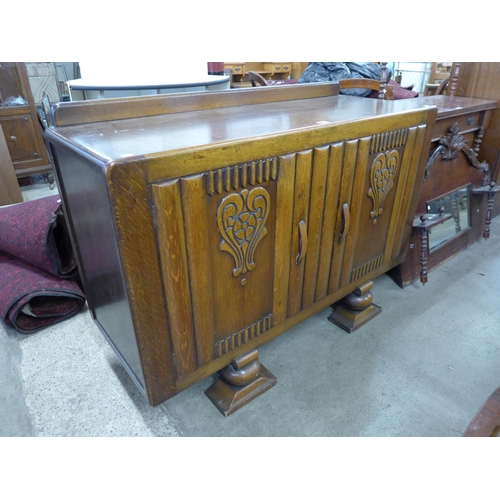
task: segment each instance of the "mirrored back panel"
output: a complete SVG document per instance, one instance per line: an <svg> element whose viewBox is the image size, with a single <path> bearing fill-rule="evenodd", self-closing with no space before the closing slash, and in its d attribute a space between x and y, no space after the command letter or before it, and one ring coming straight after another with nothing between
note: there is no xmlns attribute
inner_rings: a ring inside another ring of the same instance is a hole
<svg viewBox="0 0 500 500"><path fill-rule="evenodd" d="M470 184L441 197L427 202L427 213L434 214L438 214L440 207L443 207L445 213L451 213L454 217L433 228L429 232L429 250L432 251L459 234L467 230L471 227L470 222Z"/></svg>

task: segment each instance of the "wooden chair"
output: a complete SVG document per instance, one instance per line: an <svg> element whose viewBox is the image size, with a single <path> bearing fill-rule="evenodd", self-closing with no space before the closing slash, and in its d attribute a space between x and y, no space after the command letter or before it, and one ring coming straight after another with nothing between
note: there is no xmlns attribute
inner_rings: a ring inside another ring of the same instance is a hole
<svg viewBox="0 0 500 500"><path fill-rule="evenodd" d="M268 86L268 81L260 74L254 71L248 71L248 76L251 83L252 87L261 86Z"/></svg>
<svg viewBox="0 0 500 500"><path fill-rule="evenodd" d="M385 69L385 62L382 65L383 70L381 74L381 81L378 81L373 79L357 78L339 80L340 89L350 89L357 88L374 90L380 93L379 97L388 100L394 100L393 92L389 85L383 84L380 82L384 79L386 74ZM260 73L253 71L249 71L248 74L252 87L274 85L287 82L285 80L281 82L277 81L267 81Z"/></svg>
<svg viewBox="0 0 500 500"><path fill-rule="evenodd" d="M355 89L353 88L369 89L377 91L383 95L381 96L378 97L388 100L394 100L393 92L390 86L386 85L382 88L381 82L373 79L357 78L353 78L351 79L347 79L339 80L340 89Z"/></svg>
<svg viewBox="0 0 500 500"><path fill-rule="evenodd" d="M442 94L447 85L449 81L452 63L433 62L431 68L429 79L424 91L424 95L438 95Z"/></svg>
<svg viewBox="0 0 500 500"><path fill-rule="evenodd" d="M461 62L456 62L451 65L449 74L442 73L438 76L443 78L437 83L431 83L431 78L435 78L435 82L437 79L432 72L429 81L424 90L424 96L435 95L445 95L454 96L457 84Z"/></svg>

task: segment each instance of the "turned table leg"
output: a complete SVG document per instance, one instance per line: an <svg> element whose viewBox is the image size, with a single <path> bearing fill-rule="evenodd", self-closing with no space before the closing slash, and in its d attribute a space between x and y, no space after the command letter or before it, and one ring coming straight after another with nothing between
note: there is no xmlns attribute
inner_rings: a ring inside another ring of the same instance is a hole
<svg viewBox="0 0 500 500"><path fill-rule="evenodd" d="M474 194L486 194L488 198L487 199L487 211L485 219L485 226L483 236L486 240L490 235L490 227L493 208L494 202L494 197L497 192L500 191L500 187L494 182L490 182L488 185L473 189L472 192Z"/></svg>
<svg viewBox="0 0 500 500"><path fill-rule="evenodd" d="M379 314L382 310L380 307L372 303L373 299L373 295L370 289L374 286L372 281L368 281L359 287L340 301L332 306L334 310L328 319L337 326L350 333L357 329Z"/></svg>
<svg viewBox="0 0 500 500"><path fill-rule="evenodd" d="M427 283L428 279L427 272L428 245L428 239L429 229L430 229L452 218L454 216L450 213L446 214L444 211L444 207L440 206L438 214L423 214L419 217L415 217L413 225L413 228L418 229L420 233L420 282L423 284Z"/></svg>
<svg viewBox="0 0 500 500"><path fill-rule="evenodd" d="M277 381L276 377L261 364L258 358L258 353L255 349L237 358L219 372L219 378L204 392L211 401L224 416L228 416L260 395L275 385Z"/></svg>

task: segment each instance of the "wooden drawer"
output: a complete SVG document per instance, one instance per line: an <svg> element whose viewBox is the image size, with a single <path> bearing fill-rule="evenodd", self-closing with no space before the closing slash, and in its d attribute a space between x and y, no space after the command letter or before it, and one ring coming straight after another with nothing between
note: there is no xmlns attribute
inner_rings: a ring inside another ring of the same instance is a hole
<svg viewBox="0 0 500 500"><path fill-rule="evenodd" d="M477 130L481 127L484 115L484 112L479 111L452 117L448 117L441 120L437 120L434 130L433 136L433 140L438 140L447 134L455 123L459 125L459 133L463 135L464 133Z"/></svg>
<svg viewBox="0 0 500 500"><path fill-rule="evenodd" d="M233 64L225 64L224 67L232 70L233 75L243 75L245 71L245 65L242 63L235 63Z"/></svg>
<svg viewBox="0 0 500 500"><path fill-rule="evenodd" d="M10 118L1 118L0 122L13 163L22 162L29 160L36 160L43 157L43 152L39 150L36 138L34 124L30 114L26 114Z"/></svg>
<svg viewBox="0 0 500 500"><path fill-rule="evenodd" d="M292 67L291 63L277 63L273 62L271 63L264 63L264 69L268 71L271 71L273 74L278 73L290 73Z"/></svg>

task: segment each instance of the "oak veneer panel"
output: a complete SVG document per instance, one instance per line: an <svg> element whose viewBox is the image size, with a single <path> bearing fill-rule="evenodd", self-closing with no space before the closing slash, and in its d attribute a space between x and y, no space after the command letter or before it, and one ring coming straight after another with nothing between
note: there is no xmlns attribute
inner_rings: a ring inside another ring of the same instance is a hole
<svg viewBox="0 0 500 500"><path fill-rule="evenodd" d="M353 189L353 185L359 141L358 140L346 141L342 166L342 175L338 209L336 234L336 238L332 262L332 269L330 275L328 293L331 293L341 285L341 280L344 273L344 265L343 261L347 238L350 230L350 226L346 225L346 220L343 211L343 206L350 206Z"/></svg>
<svg viewBox="0 0 500 500"><path fill-rule="evenodd" d="M299 224L302 220L308 228L309 210L309 205L311 185L311 176L313 161L313 151L309 150L297 153L296 158L296 167L294 205L292 229L292 244L291 248L292 258L290 264L290 274L289 285L290 291L288 309L288 315L291 316L297 313L301 310L305 266L305 260L297 261L300 245Z"/></svg>
<svg viewBox="0 0 500 500"><path fill-rule="evenodd" d="M164 299L158 253L155 244L155 229L151 209L145 162L141 160L130 160L122 163L114 163L107 171L110 197L114 204L115 229L118 236L120 253L135 332L149 400L158 404L162 398L166 387L170 387L175 377L175 371L171 348L166 306Z"/></svg>
<svg viewBox="0 0 500 500"><path fill-rule="evenodd" d="M331 145L329 154L325 195L324 210L322 228L322 234L317 275L316 296L317 301L327 296L331 270L335 275L336 264L333 260L334 257L333 250L336 245L335 238L337 226L339 196L341 183L342 169L342 163L344 148L343 143Z"/></svg>
<svg viewBox="0 0 500 500"><path fill-rule="evenodd" d="M192 298L193 319L196 338L196 346L198 365L201 366L214 358L214 343L208 333L214 332L215 326L213 300L211 292L211 270L212 264L209 252L193 251L197 248L208 248L210 243L209 233L206 225L207 213L205 187L205 174L201 174L181 180L183 209L185 224L186 245L188 249L189 275Z"/></svg>
<svg viewBox="0 0 500 500"><path fill-rule="evenodd" d="M176 372L179 378L196 369L197 365L196 361L195 340L192 309L191 305L192 301L189 279L187 250L180 184L180 179L159 185L152 186L152 190L156 209L156 223L159 240L163 242L160 249L161 268L169 317L170 329L178 333L172 337L173 350L176 360Z"/></svg>
<svg viewBox="0 0 500 500"><path fill-rule="evenodd" d="M319 256L322 237L322 232L324 208L328 162L330 147L326 146L314 150L310 200L309 217L307 228L308 238L308 244L307 253L305 259L305 270L304 287L302 301L302 309L306 308L314 303L319 263Z"/></svg>
<svg viewBox="0 0 500 500"><path fill-rule="evenodd" d="M293 215L294 196L295 178L295 155L291 154L279 157L279 174L277 186L277 195L276 218L279 222L276 227L276 252L275 273L273 285L273 311L274 319L277 324L287 319L289 288L290 264L292 251L291 242Z"/></svg>
<svg viewBox="0 0 500 500"><path fill-rule="evenodd" d="M352 193L349 203L350 221L350 225L346 232L345 253L342 267L341 286L348 284L351 280L351 272L353 265L355 247L358 235L357 230L362 213L367 217L366 209L362 211L362 199L365 199L367 191L366 187L367 175L365 164L367 166L371 137L360 139L357 145L357 153L352 186ZM373 241L373 238L367 238L371 245L362 245L356 248L359 253L368 251L372 252L373 245L377 244L377 240Z"/></svg>

